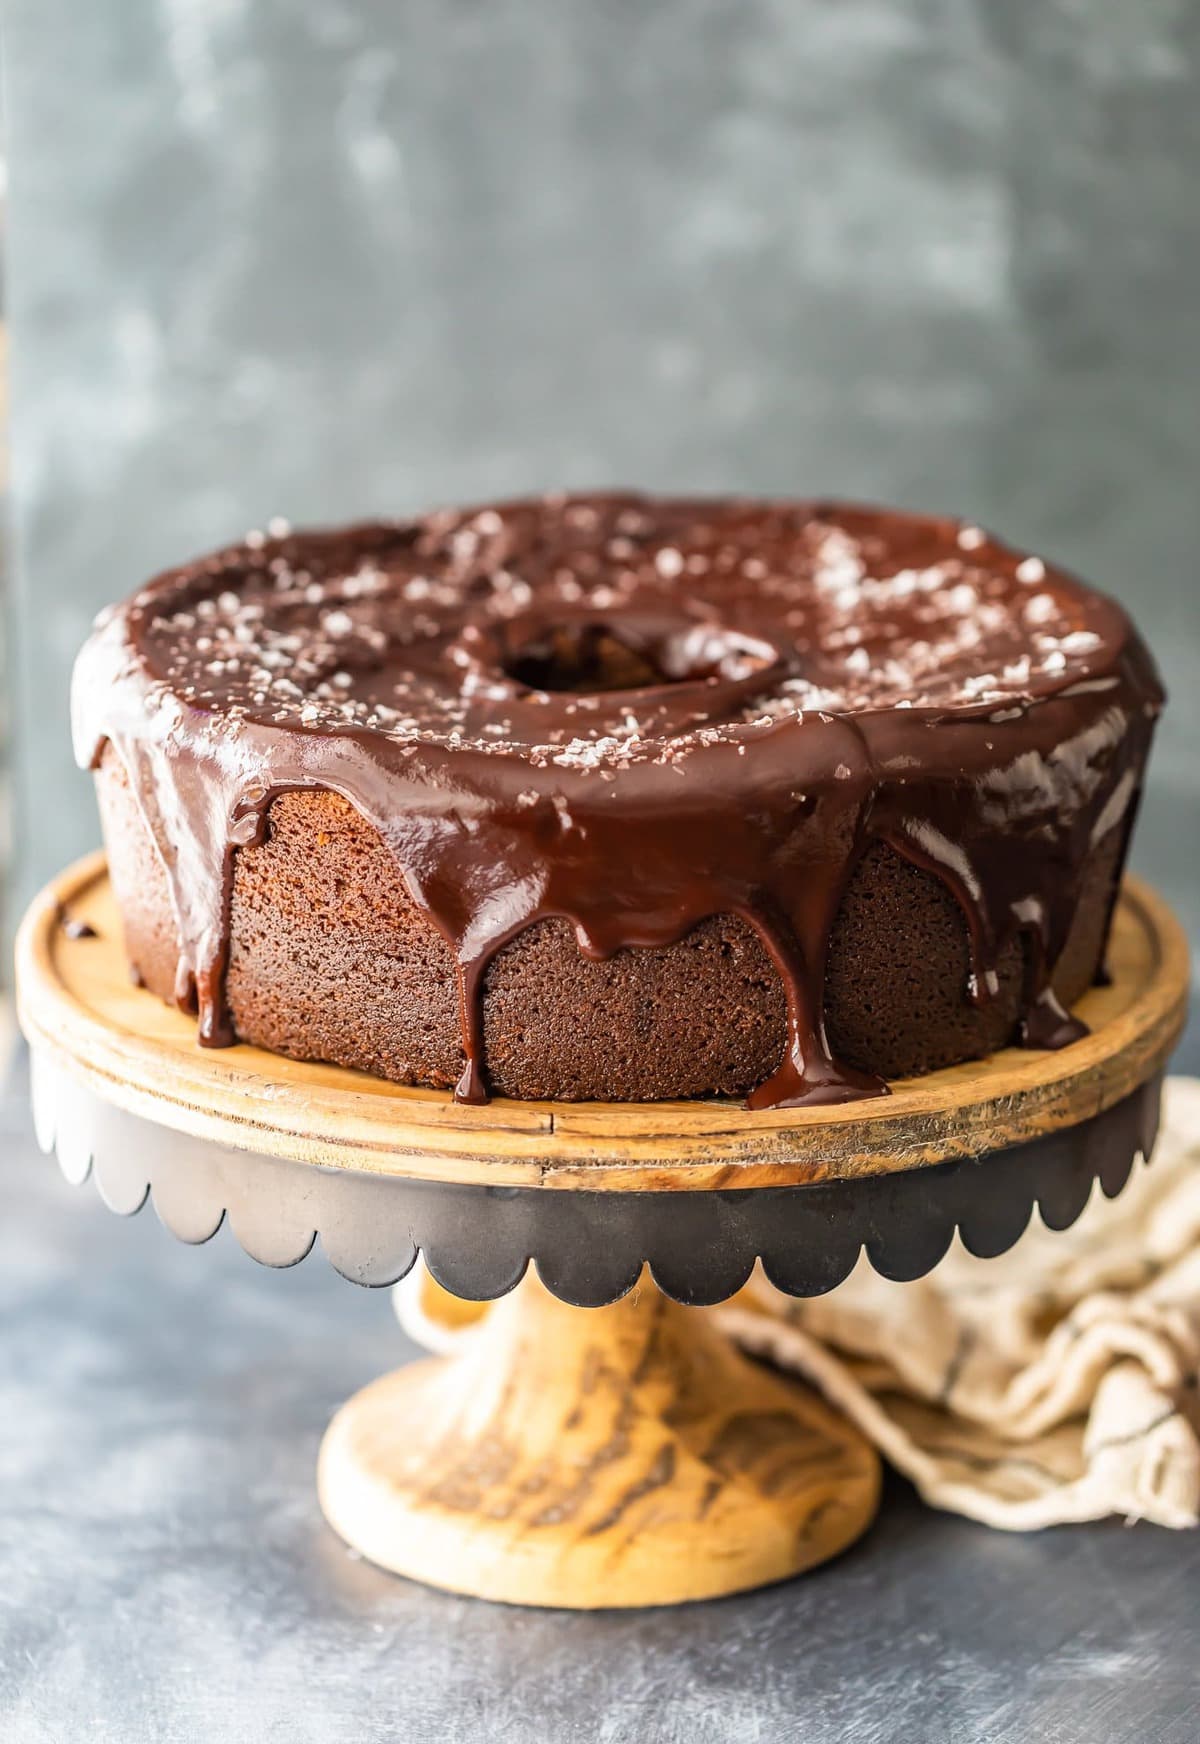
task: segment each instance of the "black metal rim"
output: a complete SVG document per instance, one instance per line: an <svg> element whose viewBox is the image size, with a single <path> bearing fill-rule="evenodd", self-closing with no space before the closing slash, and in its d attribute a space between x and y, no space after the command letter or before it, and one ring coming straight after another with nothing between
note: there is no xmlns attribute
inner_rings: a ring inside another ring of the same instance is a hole
<svg viewBox="0 0 1200 1744"><path fill-rule="evenodd" d="M434 1277L457 1297L487 1301L512 1290L531 1262L554 1295L579 1306L600 1306L620 1298L648 1264L659 1287L682 1304L716 1304L737 1292L760 1260L770 1282L794 1297L821 1295L846 1277L864 1249L878 1273L898 1281L923 1277L944 1255L957 1229L972 1254L998 1256L1016 1241L1037 1208L1047 1227L1065 1229L1080 1215L1097 1181L1110 1199L1122 1190L1138 1154L1148 1158L1156 1135L1162 1080L1159 1076L1117 1105L1071 1128L984 1156L895 1173L802 1186L667 1192L574 1191L450 1184L325 1167L243 1152L176 1133L108 1104L53 1064L34 1058L34 1101L43 1148L56 1147L67 1177L81 1182L90 1172L110 1209L131 1215L150 1200L166 1227L187 1243L208 1241L226 1220L249 1255L271 1267L298 1264L318 1242L335 1268L352 1282L377 1288L397 1282L423 1257Z"/></svg>

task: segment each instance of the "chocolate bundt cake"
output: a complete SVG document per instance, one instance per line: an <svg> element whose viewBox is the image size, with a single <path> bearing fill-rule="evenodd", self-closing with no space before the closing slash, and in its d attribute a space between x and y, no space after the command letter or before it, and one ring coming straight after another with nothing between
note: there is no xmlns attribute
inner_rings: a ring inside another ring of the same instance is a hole
<svg viewBox="0 0 1200 1744"><path fill-rule="evenodd" d="M959 521L817 503L661 499L615 494L553 497L326 532L270 531L165 574L100 619L78 662L73 690L77 755L95 773L110 867L133 971L154 993L197 1011L202 1044L245 1042L479 1100L490 1091L523 1098L747 1097L756 1109L884 1094L887 1080L978 1057L1009 1043L1058 1048L1082 1033L1069 1009L1098 974L1162 693L1151 657L1119 606L1073 579Z"/></svg>

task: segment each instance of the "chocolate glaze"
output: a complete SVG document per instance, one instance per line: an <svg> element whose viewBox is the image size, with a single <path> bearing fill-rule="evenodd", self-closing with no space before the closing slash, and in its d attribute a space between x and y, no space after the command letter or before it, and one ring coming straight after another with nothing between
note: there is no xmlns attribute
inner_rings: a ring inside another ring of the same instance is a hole
<svg viewBox="0 0 1200 1744"><path fill-rule="evenodd" d="M121 759L167 872L180 938L177 1000L198 1012L202 1044L234 1041L223 994L235 852L262 839L272 799L293 788L328 788L356 806L393 852L412 897L449 943L456 961L465 1067L455 1095L483 1099L482 985L490 959L516 933L547 916L566 917L587 956L674 942L711 914L741 914L760 934L786 990L789 1043L780 1067L749 1099L756 1109L885 1094L886 1086L832 1058L821 1013L828 942L841 897L862 852L878 838L938 877L962 907L972 947L971 999L992 998L1000 953L1015 934L1028 942L1022 1039L1055 1048L1083 1033L1050 989L1090 853L1112 831L1129 829L1163 693L1151 658L1119 606L1076 581L956 521L828 504L656 499L616 495L550 498L321 533L272 532L167 573L101 619L78 660L73 695L77 756L94 768L107 742Z"/></svg>

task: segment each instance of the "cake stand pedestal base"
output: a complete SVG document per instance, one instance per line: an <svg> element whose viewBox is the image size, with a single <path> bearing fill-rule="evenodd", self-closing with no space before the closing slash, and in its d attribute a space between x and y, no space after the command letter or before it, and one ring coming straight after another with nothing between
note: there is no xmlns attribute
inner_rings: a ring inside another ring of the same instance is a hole
<svg viewBox="0 0 1200 1744"><path fill-rule="evenodd" d="M322 1443L318 1473L320 1503L333 1529L375 1564L441 1588L513 1603L574 1608L647 1606L710 1598L789 1578L838 1554L863 1534L877 1510L881 1466L871 1446L811 1392L742 1357L700 1310L681 1308L644 1280L616 1304L593 1310L576 1309L554 1298L532 1275L490 1309L459 1351L400 1369L358 1392L335 1416Z"/></svg>

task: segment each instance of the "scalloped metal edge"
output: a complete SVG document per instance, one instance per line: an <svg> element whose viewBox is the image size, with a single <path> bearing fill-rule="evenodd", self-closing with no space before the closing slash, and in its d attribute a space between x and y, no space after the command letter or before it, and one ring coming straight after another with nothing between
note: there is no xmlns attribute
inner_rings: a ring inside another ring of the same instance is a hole
<svg viewBox="0 0 1200 1744"><path fill-rule="evenodd" d="M488 1301L513 1289L531 1262L554 1295L578 1306L602 1306L627 1293L647 1263L659 1288L683 1304L712 1305L736 1294L760 1259L771 1284L794 1297L823 1294L849 1274L863 1249L881 1276L906 1281L925 1275L945 1253L957 1228L967 1249L982 1257L999 1255L1020 1237L1037 1206L1047 1227L1064 1230L1081 1214L1097 1182L1111 1199L1125 1186L1137 1155L1149 1158L1157 1131L1161 1077L1081 1125L989 1156L883 1175L781 1188L621 1193L491 1187L416 1180L302 1163L233 1149L178 1133L120 1109L82 1085L63 1066L34 1050L30 1067L35 1128L42 1151L56 1150L63 1173L75 1185L92 1175L106 1206L128 1216L150 1201L166 1228L192 1245L210 1240L225 1221L250 1257L273 1268L297 1265L318 1243L335 1269L352 1282L371 1287L391 1286L409 1273L421 1253L434 1279L457 1297Z"/></svg>

